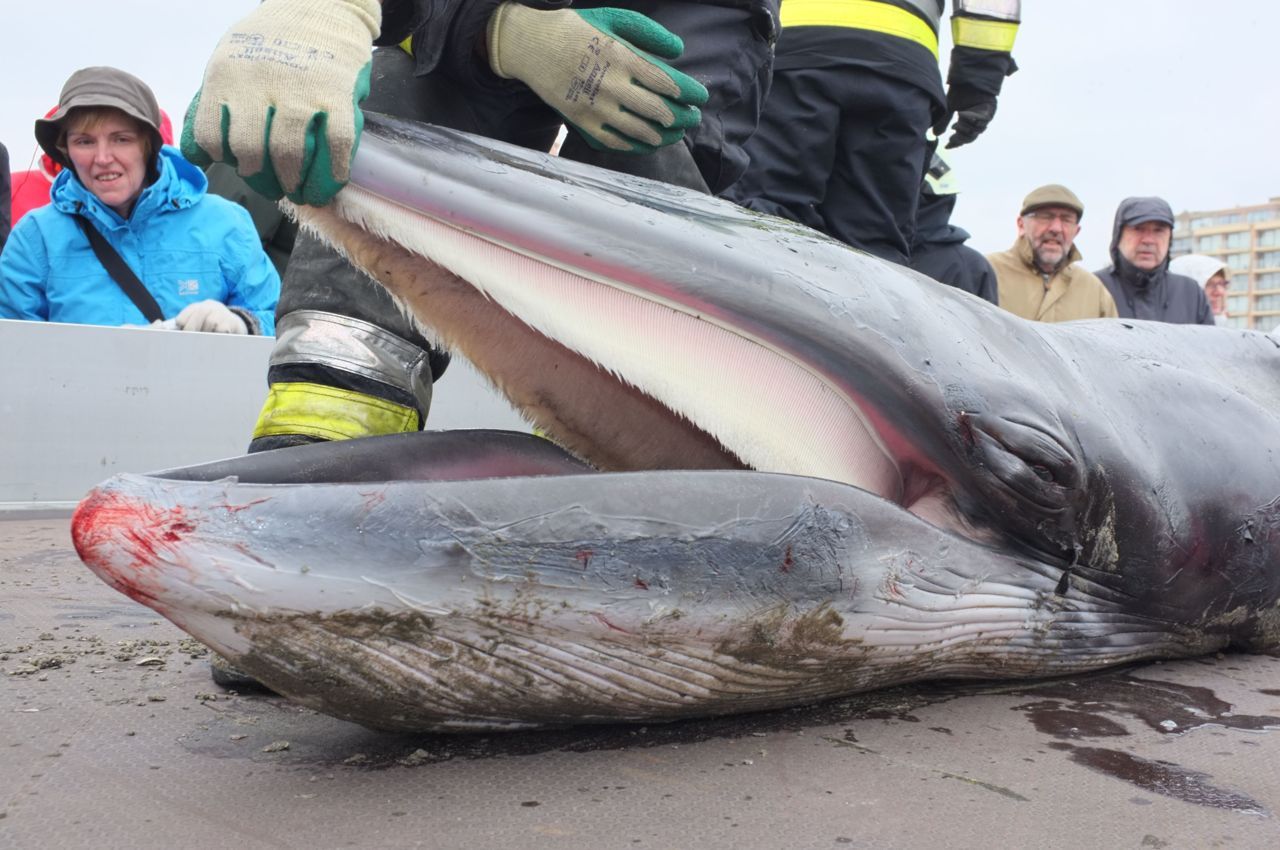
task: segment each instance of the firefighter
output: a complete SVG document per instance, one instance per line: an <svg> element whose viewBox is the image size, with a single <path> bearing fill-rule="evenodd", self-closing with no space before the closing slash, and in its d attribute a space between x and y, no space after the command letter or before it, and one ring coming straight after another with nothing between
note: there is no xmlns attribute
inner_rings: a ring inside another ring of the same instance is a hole
<svg viewBox="0 0 1280 850"><path fill-rule="evenodd" d="M772 89L758 130L746 147L751 161L747 173L725 196L747 207L798 221L863 250L903 265L908 262L920 188L932 150L925 133L931 128L941 137L955 116L947 148L971 143L991 122L1004 78L1016 69L1011 53L1020 18L1019 0L956 0L951 20L954 43L945 93L938 64L938 32L944 0L786 0L782 7L782 33L777 45Z"/></svg>

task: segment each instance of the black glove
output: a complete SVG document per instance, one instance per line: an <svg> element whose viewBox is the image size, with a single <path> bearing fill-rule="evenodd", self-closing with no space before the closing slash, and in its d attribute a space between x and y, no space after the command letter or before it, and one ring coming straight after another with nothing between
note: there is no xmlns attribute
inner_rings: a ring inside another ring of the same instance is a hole
<svg viewBox="0 0 1280 850"><path fill-rule="evenodd" d="M947 113L945 118L934 127L935 136L943 136L953 116L958 116L954 129L945 147L951 149L967 144L975 140L987 127L996 113L996 96L975 90L952 86L947 95Z"/></svg>

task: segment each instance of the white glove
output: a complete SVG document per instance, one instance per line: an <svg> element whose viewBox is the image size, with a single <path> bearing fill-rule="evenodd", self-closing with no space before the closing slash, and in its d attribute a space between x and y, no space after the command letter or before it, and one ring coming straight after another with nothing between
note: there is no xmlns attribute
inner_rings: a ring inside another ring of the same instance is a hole
<svg viewBox="0 0 1280 850"><path fill-rule="evenodd" d="M205 300L188 305L178 315L174 321L179 330L243 335L248 333L248 326L244 320L225 305L215 300Z"/></svg>
<svg viewBox="0 0 1280 850"><path fill-rule="evenodd" d="M707 103L708 91L698 81L660 60L677 58L684 50L681 39L648 17L631 10L613 8L536 10L515 2L505 2L491 16L486 29L490 68L500 77L519 79L581 133L590 146L644 154L677 141L701 120L699 106Z"/></svg>
<svg viewBox="0 0 1280 850"><path fill-rule="evenodd" d="M382 0L267 0L225 33L209 60L201 87L188 109L181 139L183 155L202 167L215 160L230 163L252 188L272 200L285 196L297 204L325 205L349 179L350 166L364 122L358 105L369 93L372 45L380 30Z"/></svg>

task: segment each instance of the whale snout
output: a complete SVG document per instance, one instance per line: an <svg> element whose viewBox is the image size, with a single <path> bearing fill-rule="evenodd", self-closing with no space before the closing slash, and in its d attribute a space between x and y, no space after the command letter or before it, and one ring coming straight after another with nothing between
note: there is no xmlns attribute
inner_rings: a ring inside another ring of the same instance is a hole
<svg viewBox="0 0 1280 850"><path fill-rule="evenodd" d="M196 528L187 511L179 506L168 506L126 494L109 482L91 491L79 505L73 515L71 528L72 540L78 555L91 570L111 586L136 601L155 607L164 596L164 589L175 567L174 557L183 539Z"/></svg>

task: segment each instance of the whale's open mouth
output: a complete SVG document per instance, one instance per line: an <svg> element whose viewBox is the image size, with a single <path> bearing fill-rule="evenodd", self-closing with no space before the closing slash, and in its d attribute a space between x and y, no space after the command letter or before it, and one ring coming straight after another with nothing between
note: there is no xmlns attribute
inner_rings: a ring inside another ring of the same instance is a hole
<svg viewBox="0 0 1280 850"><path fill-rule="evenodd" d="M740 469L812 477L845 483L885 499L937 526L973 539L984 539L955 507L949 482L936 463L848 379L815 341L776 331L767 311L793 309L794 293L772 295L774 276L792 272L768 268L768 260L739 251L731 229L717 223L727 205L708 206L697 228L654 235L664 225L661 192L649 180L631 190L564 182L564 162L548 177L532 154L514 152L506 162L486 148L481 171L522 178L477 187L474 168L454 183L440 160L458 156L467 139L450 137L447 154L419 136L404 144L396 135L419 130L374 122L347 188L328 209L299 209L299 218L381 282L433 337L469 358L542 433L601 471ZM746 315L688 283L700 279L755 289L766 315ZM726 232L705 267L688 266L689 247L673 241L714 239L721 228ZM503 193L539 180L525 206ZM423 179L415 155L430 159L430 178ZM557 207L555 214L539 215L549 196ZM663 248L687 258L677 266ZM447 377L437 392L448 394ZM851 334L858 320L847 316Z"/></svg>
<svg viewBox="0 0 1280 850"><path fill-rule="evenodd" d="M408 264L427 256L469 284L496 328L490 339L472 323L461 329L439 321L428 329L463 351L547 434L602 471L732 468L821 478L848 484L890 501L937 526L978 540L980 536L955 509L946 478L898 432L890 420L849 387L777 344L685 300L659 280L618 280L602 262L598 268L568 267L555 259L408 209L358 186L343 192L336 215L306 211L303 219L344 244L359 259L358 229L387 240L378 258L385 264L400 250ZM415 276L410 287L396 288L397 272L382 269L395 294L420 316L436 317L435 303L454 283ZM489 475L508 474L485 452L483 462L460 461L454 468L485 469ZM575 377L566 387L562 373L572 371ZM637 413L647 421L637 428ZM519 463L508 472L521 475Z"/></svg>

